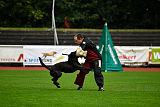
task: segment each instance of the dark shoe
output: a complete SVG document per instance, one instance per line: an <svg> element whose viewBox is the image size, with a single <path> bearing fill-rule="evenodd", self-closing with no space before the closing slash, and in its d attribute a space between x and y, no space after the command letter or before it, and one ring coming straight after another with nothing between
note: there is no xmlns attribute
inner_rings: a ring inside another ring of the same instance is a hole
<svg viewBox="0 0 160 107"><path fill-rule="evenodd" d="M77 91L78 90L82 90L82 87L78 87Z"/></svg>
<svg viewBox="0 0 160 107"><path fill-rule="evenodd" d="M100 87L98 91L104 91L104 88L102 87Z"/></svg>
<svg viewBox="0 0 160 107"><path fill-rule="evenodd" d="M53 84L54 84L58 87L56 88L60 88L60 84L58 82L54 81Z"/></svg>

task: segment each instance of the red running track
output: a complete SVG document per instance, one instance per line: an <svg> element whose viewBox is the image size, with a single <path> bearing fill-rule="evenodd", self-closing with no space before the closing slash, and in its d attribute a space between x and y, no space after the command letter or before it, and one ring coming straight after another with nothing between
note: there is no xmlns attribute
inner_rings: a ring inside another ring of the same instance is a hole
<svg viewBox="0 0 160 107"><path fill-rule="evenodd" d="M0 70L48 70L46 68L42 67L0 67ZM123 67L123 70L126 71L160 71L160 68L131 68Z"/></svg>

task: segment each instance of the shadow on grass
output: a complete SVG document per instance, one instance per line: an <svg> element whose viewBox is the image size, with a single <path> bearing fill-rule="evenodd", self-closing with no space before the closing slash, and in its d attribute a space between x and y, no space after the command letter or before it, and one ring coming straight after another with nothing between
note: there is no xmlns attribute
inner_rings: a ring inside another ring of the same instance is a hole
<svg viewBox="0 0 160 107"><path fill-rule="evenodd" d="M55 88L51 89L52 88L46 90L50 90L51 92L51 90L56 91L71 91L84 92L90 92L88 91L96 92L99 90L97 89L87 89L79 90L71 88Z"/></svg>

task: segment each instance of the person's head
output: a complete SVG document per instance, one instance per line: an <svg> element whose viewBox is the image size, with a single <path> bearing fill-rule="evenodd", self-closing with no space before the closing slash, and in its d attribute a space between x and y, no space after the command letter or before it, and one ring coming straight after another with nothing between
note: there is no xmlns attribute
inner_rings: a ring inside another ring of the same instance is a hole
<svg viewBox="0 0 160 107"><path fill-rule="evenodd" d="M77 44L81 44L83 42L84 36L81 34L76 34L74 37L74 42Z"/></svg>

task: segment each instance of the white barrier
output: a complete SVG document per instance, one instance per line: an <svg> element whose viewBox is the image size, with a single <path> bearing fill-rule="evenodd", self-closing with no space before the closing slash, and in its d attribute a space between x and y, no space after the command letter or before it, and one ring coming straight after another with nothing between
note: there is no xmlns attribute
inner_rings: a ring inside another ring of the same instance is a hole
<svg viewBox="0 0 160 107"><path fill-rule="evenodd" d="M66 61L68 60L68 56L66 55L61 55L64 54L70 54L70 52L76 51L77 47L78 46L35 46L31 45L33 46L24 46L24 58L23 63L24 67L26 65L40 65L38 57L42 57L43 55L43 53L47 53L55 51L57 53L53 56L47 56L44 60L43 58L43 62L47 65L52 65L57 63Z"/></svg>
<svg viewBox="0 0 160 107"><path fill-rule="evenodd" d="M57 53L54 57L50 56L45 59L44 62L48 65L52 65L56 63L65 61L67 60L67 56L61 54L63 53L68 54L71 52L76 50L78 46L57 46L43 45L45 46L37 45L30 45L26 46L18 45L0 45L0 63L22 63L25 65L40 65L38 57L42 57L42 53L47 53L52 51L56 51ZM126 65L130 66L132 65L136 65L141 64L139 65L148 64L160 64L160 47L151 47L133 46L116 46L114 47L116 51L120 61L122 65ZM24 56L24 60L23 58Z"/></svg>
<svg viewBox="0 0 160 107"><path fill-rule="evenodd" d="M23 46L17 45L0 45L0 63L22 63L23 61Z"/></svg>
<svg viewBox="0 0 160 107"><path fill-rule="evenodd" d="M130 65L128 64L133 65L142 65L148 62L149 60L149 47L132 46L131 46L116 46L114 47L116 51L120 61L122 65Z"/></svg>

